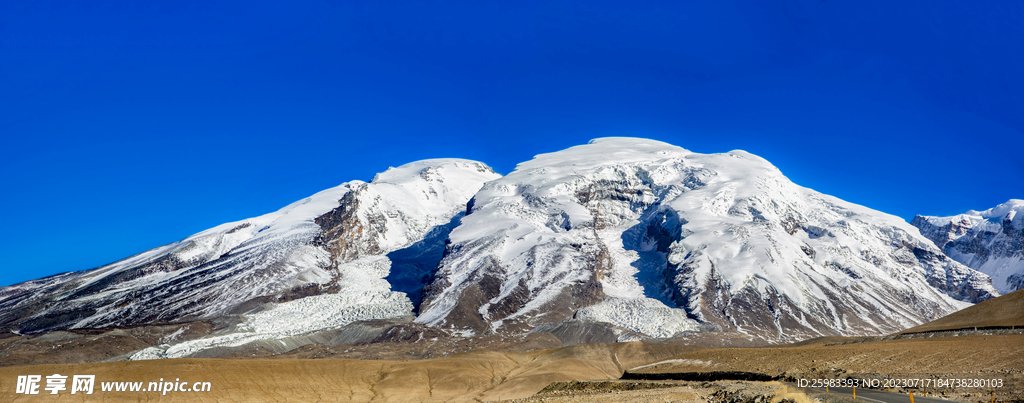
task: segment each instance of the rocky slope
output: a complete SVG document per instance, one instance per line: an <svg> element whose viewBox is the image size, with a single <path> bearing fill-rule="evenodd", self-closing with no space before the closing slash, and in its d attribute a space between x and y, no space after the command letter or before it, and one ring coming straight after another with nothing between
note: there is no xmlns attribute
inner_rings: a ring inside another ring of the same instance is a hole
<svg viewBox="0 0 1024 403"><path fill-rule="evenodd" d="M1024 200L1012 199L1007 202L984 211L969 211L963 214L948 217L920 216L915 217L911 224L920 229L921 233L931 240L950 257L961 263L990 276L995 287L1002 293L1007 293L1024 288Z"/></svg>
<svg viewBox="0 0 1024 403"><path fill-rule="evenodd" d="M474 197L466 217L451 234L445 256L426 294L417 322L465 334L514 333L569 318L614 324L624 337L672 337L688 331L719 330L740 332L767 340L790 340L822 335L880 334L922 323L998 294L985 276L950 259L903 220L794 185L766 160L742 151L703 155L657 141L625 138L606 138L558 152L538 156L504 177L487 183Z"/></svg>

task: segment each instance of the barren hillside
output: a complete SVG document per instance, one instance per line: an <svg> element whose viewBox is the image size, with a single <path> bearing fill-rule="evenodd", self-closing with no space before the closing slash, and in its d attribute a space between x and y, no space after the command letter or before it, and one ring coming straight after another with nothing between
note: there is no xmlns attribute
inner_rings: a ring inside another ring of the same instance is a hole
<svg viewBox="0 0 1024 403"><path fill-rule="evenodd" d="M999 297L985 301L930 322L906 330L900 333L909 333L960 329L966 327L1002 327L1007 326L1024 327L1024 290L1019 290Z"/></svg>

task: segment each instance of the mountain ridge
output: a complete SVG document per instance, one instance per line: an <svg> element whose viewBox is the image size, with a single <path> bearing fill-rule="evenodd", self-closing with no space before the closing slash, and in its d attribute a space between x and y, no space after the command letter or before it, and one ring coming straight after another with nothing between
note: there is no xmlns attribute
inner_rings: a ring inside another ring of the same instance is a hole
<svg viewBox="0 0 1024 403"><path fill-rule="evenodd" d="M649 139L605 138L557 152L539 155L503 178L487 183L474 197L471 211L450 236L451 244L417 322L474 334L499 330L504 326L531 328L559 315L609 323L647 336L667 337L708 327L752 333L770 339L857 332L897 330L894 320L912 324L933 319L934 312L948 312L964 307L942 293L974 302L996 295L984 276L950 260L902 220L794 185L764 159L742 151L704 155ZM869 294L880 287L888 291L864 298L844 290L844 283ZM835 309L836 301L859 301L856 308ZM885 265L887 273L872 272L874 264ZM880 317L876 310L878 302L888 308ZM897 276L914 285L885 280ZM788 262L808 266L798 270Z"/></svg>
<svg viewBox="0 0 1024 403"><path fill-rule="evenodd" d="M132 325L208 317L212 315L238 315L269 302L285 302L324 292L339 292L342 276L338 266L369 252L382 252L409 246L436 226L446 224L463 209L465 203L480 184L499 175L481 162L455 159L438 159L421 161L390 169L372 182L352 181L295 202L273 213L220 225L175 242L96 269L59 275L0 288L0 326L27 334L64 328ZM394 221L387 236L380 233L364 236L363 228L373 228L376 221ZM316 220L346 207L351 214L346 221ZM461 178L447 186L439 177L444 174ZM358 239L359 248L348 250L342 244ZM341 245L322 234L331 232L342 239ZM145 306L134 309L131 305L144 297ZM362 266L376 267L371 260Z"/></svg>
<svg viewBox="0 0 1024 403"><path fill-rule="evenodd" d="M943 217L918 215L910 223L920 229L921 233L931 240L950 257L959 262L992 277L994 286L1002 293L1009 293L1024 287L1024 200L1012 199L995 207L982 211L971 210L959 215Z"/></svg>
<svg viewBox="0 0 1024 403"><path fill-rule="evenodd" d="M720 330L774 343L819 336L883 334L916 325L998 294L985 275L953 261L904 220L795 185L765 159L743 151L704 155L652 139L602 138L580 146L537 156L503 177L480 162L456 159L420 160L377 174L371 182L353 181L298 201L273 213L221 225L101 268L64 274L0 288L0 329L27 334L74 328L217 321L215 332L192 340L177 340L138 351L133 359L192 356L279 340L284 344L331 340L422 340L440 337L519 336L539 331L564 332L564 342L578 339L578 329L587 329L607 342L669 337Z"/></svg>

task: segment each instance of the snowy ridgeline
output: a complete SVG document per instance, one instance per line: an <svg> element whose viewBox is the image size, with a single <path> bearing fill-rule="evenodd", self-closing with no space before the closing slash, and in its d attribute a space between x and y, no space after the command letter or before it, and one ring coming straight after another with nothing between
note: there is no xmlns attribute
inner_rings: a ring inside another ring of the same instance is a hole
<svg viewBox="0 0 1024 403"><path fill-rule="evenodd" d="M1008 293L1024 287L1024 200L1012 199L1007 202L983 211L969 211L963 214L945 217L923 216L915 217L912 224L920 229L921 233L930 239L950 257L961 263L990 276L995 287L1002 293Z"/></svg>
<svg viewBox="0 0 1024 403"><path fill-rule="evenodd" d="M68 328L140 325L190 319L213 318L252 310L253 302L272 297L284 303L260 313L246 316L253 325L265 322L277 312L305 312L295 306L311 304L335 313L327 316L303 318L301 314L291 316L294 322L254 328L222 338L218 342L234 343L229 339L250 337L252 332L268 337L338 326L359 319L410 315L412 307L404 293L394 291L385 277L391 272L387 254L405 250L407 263L418 263L414 247L426 238L446 235L445 228L464 212L466 203L483 183L501 176L482 163L457 159L439 159L415 162L378 174L371 183L353 181L321 192L266 215L217 226L179 241L94 270L72 273L0 288L0 318L11 330L28 334ZM340 220L333 238L326 238L323 217L337 211L346 220ZM352 256L341 256L330 248L339 241L358 240ZM322 300L302 297L314 293L338 293ZM263 330L273 328L270 336Z"/></svg>
<svg viewBox="0 0 1024 403"><path fill-rule="evenodd" d="M337 288L337 293L317 295L277 304L271 304L268 309L243 316L243 322L229 331L190 341L148 348L134 355L131 359L142 359L184 357L212 347L235 347L263 340L277 340L340 327L358 320L407 317L412 315L414 307L406 292L397 292L386 278L392 274L392 263L387 254L401 250L416 257L415 251L409 252L461 214L470 198L483 182L500 176L481 163L449 159L414 162L377 175L369 185L349 187L357 190L356 201L349 207L354 208L359 232L372 233L364 228L383 224L383 228L373 232L376 238L363 241L375 245L373 252L360 257L335 256L331 269L337 275L330 279ZM320 209L319 216L339 207L337 203L329 209Z"/></svg>

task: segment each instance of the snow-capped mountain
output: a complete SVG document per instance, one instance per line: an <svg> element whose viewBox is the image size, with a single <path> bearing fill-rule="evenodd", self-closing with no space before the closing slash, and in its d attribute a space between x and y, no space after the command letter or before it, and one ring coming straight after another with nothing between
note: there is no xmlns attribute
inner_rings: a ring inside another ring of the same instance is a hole
<svg viewBox="0 0 1024 403"><path fill-rule="evenodd" d="M229 318L217 332L201 338L155 346L136 353L134 359L188 356L220 347L239 348L272 339L284 344L310 342L350 323L372 319L403 318L410 340L429 332L437 336L518 335L533 331L602 333L621 340L678 336L693 331L737 331L767 341L785 341L821 335L880 334L910 327L997 295L987 276L948 258L916 229L900 219L797 186L767 161L743 151L702 155L665 143L637 138L606 138L562 151L537 156L503 178L480 162L452 159L419 161L380 173L370 182L354 181L321 192L266 215L218 226L176 242L94 270L62 274L0 289L0 329L27 334L70 328L127 326Z"/></svg>
<svg viewBox="0 0 1024 403"><path fill-rule="evenodd" d="M951 258L991 277L994 285L1001 293L1007 293L1024 288L1024 200L1012 199L1007 202L983 211L971 210L963 214L948 217L916 216L911 224L920 229L923 235L930 239Z"/></svg>
<svg viewBox="0 0 1024 403"><path fill-rule="evenodd" d="M627 138L606 138L558 152L538 156L504 177L487 183L474 197L466 216L449 237L449 246L424 299L417 322L468 334L518 332L567 318L608 323L650 337L671 337L681 332L712 328L746 333L770 340L788 340L820 335L876 334L895 331L930 320L998 294L987 277L950 259L903 220L797 186L765 160L742 151L703 155L657 141Z"/></svg>
<svg viewBox="0 0 1024 403"><path fill-rule="evenodd" d="M310 302L307 297L319 295L331 313L319 319L324 326L336 326L359 319L412 315L413 303L404 291L410 276L418 279L435 266L442 246L432 245L438 256L417 252L424 240L443 243L444 237L463 212L467 202L484 182L500 177L484 164L469 160L439 159L412 163L380 173L369 183L353 181L318 193L269 214L218 226L189 237L106 266L87 271L73 272L0 288L0 328L25 334L59 329L137 325L215 317L257 311L264 303ZM309 319L303 325L316 327L315 320ZM419 284L411 297L416 299L423 280ZM400 268L388 272L393 263Z"/></svg>

